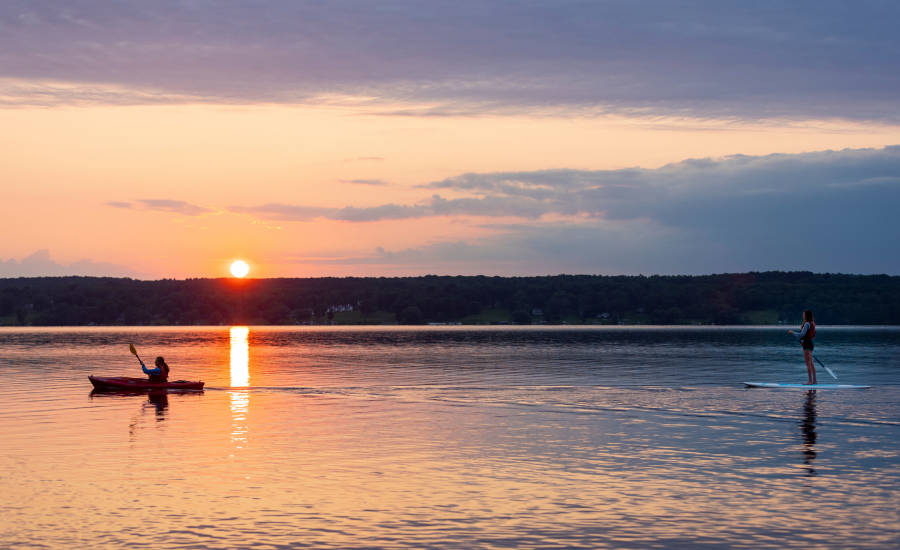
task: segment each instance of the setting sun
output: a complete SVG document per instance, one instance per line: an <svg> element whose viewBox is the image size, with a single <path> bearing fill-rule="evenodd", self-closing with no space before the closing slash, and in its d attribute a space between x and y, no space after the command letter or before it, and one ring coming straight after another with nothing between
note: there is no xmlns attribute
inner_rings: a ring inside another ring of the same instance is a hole
<svg viewBox="0 0 900 550"><path fill-rule="evenodd" d="M247 275L249 271L249 265L245 262L241 260L238 260L231 265L231 273L236 277L241 278Z"/></svg>

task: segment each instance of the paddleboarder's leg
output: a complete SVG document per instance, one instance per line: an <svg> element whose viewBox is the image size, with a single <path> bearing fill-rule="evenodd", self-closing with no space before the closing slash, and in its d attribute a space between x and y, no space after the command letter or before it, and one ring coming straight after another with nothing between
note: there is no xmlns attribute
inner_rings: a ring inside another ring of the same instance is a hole
<svg viewBox="0 0 900 550"><path fill-rule="evenodd" d="M808 373L809 380L809 384L817 384L816 374L815 367L813 361L813 351L804 349L803 354L807 369Z"/></svg>

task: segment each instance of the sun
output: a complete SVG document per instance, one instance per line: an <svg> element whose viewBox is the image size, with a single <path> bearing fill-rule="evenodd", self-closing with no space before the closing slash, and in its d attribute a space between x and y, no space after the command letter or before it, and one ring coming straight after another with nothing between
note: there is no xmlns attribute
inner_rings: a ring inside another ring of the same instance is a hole
<svg viewBox="0 0 900 550"><path fill-rule="evenodd" d="M234 262L231 266L231 272L236 278L241 278L247 275L249 271L249 266L245 261L239 260Z"/></svg>

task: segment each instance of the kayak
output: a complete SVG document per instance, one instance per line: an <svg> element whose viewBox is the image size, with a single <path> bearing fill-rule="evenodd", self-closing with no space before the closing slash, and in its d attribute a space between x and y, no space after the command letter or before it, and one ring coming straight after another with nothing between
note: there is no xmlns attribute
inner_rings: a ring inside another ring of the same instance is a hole
<svg viewBox="0 0 900 550"><path fill-rule="evenodd" d="M862 385L850 385L828 384L817 384L813 385L807 384L781 383L744 382L748 387L763 388L790 388L813 389L870 389L870 386Z"/></svg>
<svg viewBox="0 0 900 550"><path fill-rule="evenodd" d="M204 381L188 381L180 380L176 381L158 382L151 381L146 378L114 377L105 377L89 376L89 379L95 388L100 389L154 390L155 389L173 389L202 390L204 386Z"/></svg>

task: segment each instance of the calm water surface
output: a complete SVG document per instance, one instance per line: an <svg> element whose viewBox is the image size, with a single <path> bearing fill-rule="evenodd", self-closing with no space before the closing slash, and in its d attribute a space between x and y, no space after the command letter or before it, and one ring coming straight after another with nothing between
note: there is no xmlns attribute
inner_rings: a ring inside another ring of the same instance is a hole
<svg viewBox="0 0 900 550"><path fill-rule="evenodd" d="M218 327L205 329L0 329L0 548L428 548L873 547L900 547L900 329L820 328L815 354L846 383L871 384L872 390L811 392L743 389L742 381L804 382L806 377L799 346L781 329L570 327L274 328ZM205 392L94 393L86 377L90 374L141 375L127 343L134 342L146 361L164 354L175 379L203 379Z"/></svg>

